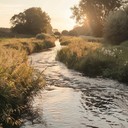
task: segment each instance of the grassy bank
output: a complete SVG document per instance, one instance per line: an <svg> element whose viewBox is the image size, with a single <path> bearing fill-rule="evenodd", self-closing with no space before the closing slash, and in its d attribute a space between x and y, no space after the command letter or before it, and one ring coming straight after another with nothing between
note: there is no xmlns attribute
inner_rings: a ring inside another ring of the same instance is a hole
<svg viewBox="0 0 128 128"><path fill-rule="evenodd" d="M76 43L80 41L78 40L82 40L83 43L83 41L86 42L84 41L89 42L98 42L96 43L100 42L98 43L103 42L103 38L100 38L88 36L82 36L78 37L72 36L62 36L60 39L61 45L67 45L73 42L73 43L76 42Z"/></svg>
<svg viewBox="0 0 128 128"><path fill-rule="evenodd" d="M9 49L11 49L9 48L21 51L23 50L27 52L27 54L30 54L35 52L39 52L44 50L48 50L47 49L55 46L54 42L55 40L55 38L54 37L44 40L42 40L34 38L0 38L0 44L1 46L6 48Z"/></svg>
<svg viewBox="0 0 128 128"><path fill-rule="evenodd" d="M36 70L33 69L30 65L28 61L28 57L27 55L32 53L35 52L39 52L47 49L54 46L54 43L55 39L42 40L38 40L33 38L7 38L1 38L0 41L0 125L4 128L14 128L19 126L22 122L20 119L21 118L21 114L28 108L28 102L29 98L33 96L38 90L45 86L45 81L42 74Z"/></svg>
<svg viewBox="0 0 128 128"><path fill-rule="evenodd" d="M125 42L120 45L116 46L104 45L103 43L99 42L87 42L87 40L80 38L74 39L76 38L69 38L69 37L65 40L68 41L69 39L69 45L58 52L57 56L58 60L64 63L69 67L67 68L72 68L77 70L88 76L93 77L103 77L108 78L115 79L119 81L128 83L128 78L127 80L128 74L128 47L127 42Z"/></svg>

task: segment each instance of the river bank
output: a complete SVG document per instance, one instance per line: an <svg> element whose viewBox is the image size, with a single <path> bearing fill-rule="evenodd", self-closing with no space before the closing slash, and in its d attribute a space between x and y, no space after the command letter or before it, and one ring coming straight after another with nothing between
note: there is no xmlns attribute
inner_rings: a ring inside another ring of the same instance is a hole
<svg viewBox="0 0 128 128"><path fill-rule="evenodd" d="M128 78L127 80L128 74L128 48L127 46L128 42L126 41L119 45L115 45L105 44L103 42L96 38L96 39L76 37L62 37L61 40L62 45L66 45L68 46L64 48L59 51L57 55L58 60L62 62L69 68L71 68L81 72L86 76L93 77L99 77L108 78L120 81L121 82L128 83Z"/></svg>
<svg viewBox="0 0 128 128"><path fill-rule="evenodd" d="M33 38L1 38L0 41L0 118L0 126L4 128L7 128L16 127L20 126L22 122L21 118L21 114L27 110L29 106L28 102L30 97L34 97L32 96L37 93L38 89L39 90L45 86L45 80L42 74L36 70L31 67L30 64L31 62L28 61L28 55L29 55L36 52L40 52L48 49L55 46L54 42L56 38L50 38L46 40L40 40Z"/></svg>

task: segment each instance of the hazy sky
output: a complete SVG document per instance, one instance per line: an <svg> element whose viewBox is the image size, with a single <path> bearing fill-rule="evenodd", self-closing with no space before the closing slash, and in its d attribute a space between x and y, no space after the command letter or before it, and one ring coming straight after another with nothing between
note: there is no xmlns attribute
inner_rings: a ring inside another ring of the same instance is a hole
<svg viewBox="0 0 128 128"><path fill-rule="evenodd" d="M43 11L47 12L51 19L51 23L53 27L59 29L60 31L65 29L69 30L72 29L75 24L75 20L70 18L72 14L71 10L69 9L74 5L75 5L79 3L79 0L0 0L0 27L10 27L10 19L14 14L18 14L19 12L23 12L24 10L29 8L32 7L41 7Z"/></svg>

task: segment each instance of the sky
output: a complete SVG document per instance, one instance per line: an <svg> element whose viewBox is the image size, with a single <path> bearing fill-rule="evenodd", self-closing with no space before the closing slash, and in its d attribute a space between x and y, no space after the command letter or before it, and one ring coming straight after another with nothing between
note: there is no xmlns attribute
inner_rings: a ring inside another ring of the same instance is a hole
<svg viewBox="0 0 128 128"><path fill-rule="evenodd" d="M50 16L51 20L51 24L54 29L58 29L59 31L66 30L70 30L74 27L76 23L75 24L75 19L69 18L72 16L72 12L70 8L79 3L79 0L0 0L0 27L9 27L11 26L10 21L11 17L15 14L19 14L17 13L22 12L27 9L31 7L41 7L42 11L45 11Z"/></svg>

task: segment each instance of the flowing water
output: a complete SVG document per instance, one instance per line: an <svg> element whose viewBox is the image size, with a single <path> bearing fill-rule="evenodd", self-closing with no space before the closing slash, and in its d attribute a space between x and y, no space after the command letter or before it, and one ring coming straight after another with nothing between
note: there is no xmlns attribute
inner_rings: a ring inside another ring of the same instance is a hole
<svg viewBox="0 0 128 128"><path fill-rule="evenodd" d="M20 128L128 128L128 86L119 83L111 80L98 78L95 79L82 76L82 74L68 68L63 64L55 60L57 52L61 47L58 40L54 43L56 43L56 47L48 51L31 55L29 59L32 59L32 66L37 69L44 72L46 79L47 85L45 89L40 92L37 96L35 96L32 102L32 106L33 110L37 112L39 116L30 121L26 119L24 121L24 125Z"/></svg>

